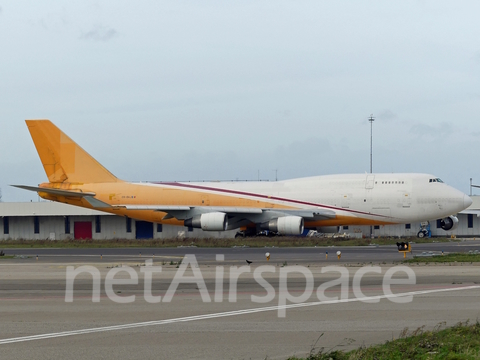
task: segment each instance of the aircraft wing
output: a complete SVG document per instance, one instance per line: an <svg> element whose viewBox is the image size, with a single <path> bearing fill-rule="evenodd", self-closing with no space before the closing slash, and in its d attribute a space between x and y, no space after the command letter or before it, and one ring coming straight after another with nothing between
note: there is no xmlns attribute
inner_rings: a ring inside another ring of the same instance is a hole
<svg viewBox="0 0 480 360"><path fill-rule="evenodd" d="M261 208L233 207L201 206L188 206L142 205L119 205L118 207L124 208L128 210L151 210L168 213L163 219L168 219L175 218L179 220L187 220L197 215L214 212L219 212L226 213L231 218L243 219L255 223L259 223L285 216L298 216L307 219L334 219L336 215L334 211L326 209L283 209Z"/></svg>
<svg viewBox="0 0 480 360"><path fill-rule="evenodd" d="M200 213L216 212L235 213L262 213L262 209L258 208L252 208L230 207L222 207L210 206L206 207L190 206L161 205L119 205L115 207L125 208L127 210L148 210L159 211L168 213L178 211L189 211L193 209L204 209Z"/></svg>

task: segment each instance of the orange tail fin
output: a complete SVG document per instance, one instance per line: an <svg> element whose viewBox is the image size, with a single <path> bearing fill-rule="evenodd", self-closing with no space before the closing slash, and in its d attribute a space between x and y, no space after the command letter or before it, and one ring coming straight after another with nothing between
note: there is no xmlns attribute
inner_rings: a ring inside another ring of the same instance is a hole
<svg viewBox="0 0 480 360"><path fill-rule="evenodd" d="M61 183L65 182L74 183L89 183L118 182L119 180L65 134L49 120L25 120L36 148L49 180L52 183Z"/></svg>

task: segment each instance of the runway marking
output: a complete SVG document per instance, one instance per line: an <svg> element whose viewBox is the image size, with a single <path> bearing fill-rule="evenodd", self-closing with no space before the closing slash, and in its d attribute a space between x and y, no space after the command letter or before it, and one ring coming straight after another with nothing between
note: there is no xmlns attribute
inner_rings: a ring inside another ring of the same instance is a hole
<svg viewBox="0 0 480 360"><path fill-rule="evenodd" d="M262 312L275 311L282 309L291 309L308 307L322 305L346 303L402 297L406 296L425 295L436 293L466 290L480 289L480 285L454 288L417 291L388 295L382 295L360 298L353 298L329 301L308 302L304 303L265 307L248 309L217 313L200 315L169 319L144 322L85 329L61 332L19 337L0 340L0 345L55 338L103 332L136 328L177 323L211 319L258 313Z"/></svg>

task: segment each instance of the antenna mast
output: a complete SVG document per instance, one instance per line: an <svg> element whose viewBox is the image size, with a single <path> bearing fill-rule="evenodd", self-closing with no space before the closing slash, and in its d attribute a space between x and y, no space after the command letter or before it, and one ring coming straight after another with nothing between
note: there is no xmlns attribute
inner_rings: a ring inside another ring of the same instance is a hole
<svg viewBox="0 0 480 360"><path fill-rule="evenodd" d="M373 116L373 114L371 114L370 118L367 120L370 122L371 126L371 136L370 153L370 173L374 172L373 171L373 160L372 162L373 156L373 123L375 119Z"/></svg>

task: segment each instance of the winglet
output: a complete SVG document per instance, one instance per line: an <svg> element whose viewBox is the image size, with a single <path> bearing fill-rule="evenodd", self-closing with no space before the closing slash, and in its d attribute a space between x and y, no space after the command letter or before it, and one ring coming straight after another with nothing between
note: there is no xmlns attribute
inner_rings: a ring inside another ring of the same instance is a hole
<svg viewBox="0 0 480 360"><path fill-rule="evenodd" d="M118 182L119 180L65 134L49 120L25 120L40 158L50 183L60 183L64 182L77 183L89 183Z"/></svg>

